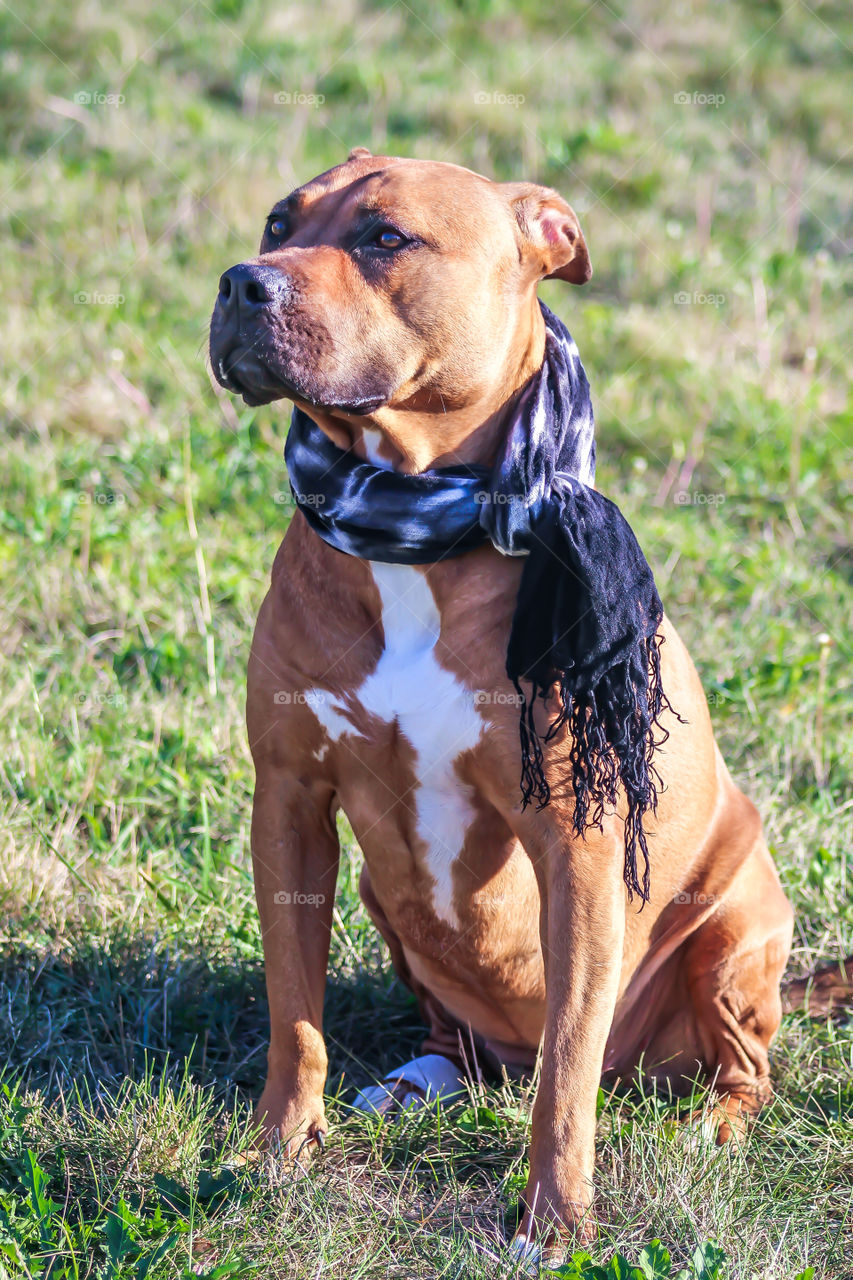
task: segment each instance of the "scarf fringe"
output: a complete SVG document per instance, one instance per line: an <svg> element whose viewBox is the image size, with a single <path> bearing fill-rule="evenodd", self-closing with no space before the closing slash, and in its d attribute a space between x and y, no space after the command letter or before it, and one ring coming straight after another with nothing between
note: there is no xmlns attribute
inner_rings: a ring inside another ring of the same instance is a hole
<svg viewBox="0 0 853 1280"><path fill-rule="evenodd" d="M538 809L544 808L551 800L551 789L545 775L543 743L548 743L566 725L572 740L570 755L575 803L573 827L579 838L590 828L602 829L605 808L615 808L621 786L626 802L623 876L630 902L636 894L645 905L650 895L650 862L644 818L649 811L656 813L661 778L651 759L656 748L667 740L669 733L659 722L666 710L683 723L662 688L659 651L665 637L657 634L641 640L631 657L608 670L591 689L572 688L571 672L556 680L560 709L542 739L536 728L534 715L537 697L545 702L555 686L533 681L529 697L516 678L513 682L521 703L520 723L522 808L534 801ZM642 878L638 871L638 853L643 861Z"/></svg>

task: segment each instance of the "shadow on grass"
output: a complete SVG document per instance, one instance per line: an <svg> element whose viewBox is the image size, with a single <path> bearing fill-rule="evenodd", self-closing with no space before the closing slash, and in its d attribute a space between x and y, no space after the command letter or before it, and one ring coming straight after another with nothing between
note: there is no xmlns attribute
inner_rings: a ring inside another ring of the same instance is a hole
<svg viewBox="0 0 853 1280"><path fill-rule="evenodd" d="M212 1086L220 1100L239 1092L247 1103L259 1095L265 1072L269 1019L262 964L256 957L241 958L200 942L191 952L186 944L118 931L103 940L64 941L62 951L50 952L8 942L0 954L0 1054L9 1071L54 1098L72 1083L85 1087L141 1077L148 1068L156 1077L187 1064L189 1075L199 1085ZM330 1061L328 1089L335 1093L343 1083L343 1096L415 1053L424 1033L413 997L395 978L388 967L347 972L330 967L325 1004L325 1029Z"/></svg>

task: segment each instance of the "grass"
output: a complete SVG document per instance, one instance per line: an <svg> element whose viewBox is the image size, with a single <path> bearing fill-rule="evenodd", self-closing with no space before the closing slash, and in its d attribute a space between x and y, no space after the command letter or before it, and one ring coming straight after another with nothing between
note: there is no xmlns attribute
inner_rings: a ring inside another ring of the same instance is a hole
<svg viewBox="0 0 853 1280"><path fill-rule="evenodd" d="M4 466L0 498L2 597L0 936L0 1275L66 1277L497 1277L512 1273L500 1249L523 1174L530 1094L492 1088L433 1117L409 1117L382 1131L347 1111L352 1090L417 1047L419 1022L356 898L359 851L346 827L327 1007L332 1129L327 1154L304 1179L283 1174L274 1161L235 1172L263 1072L267 1019L247 842L251 771L243 723L244 671L252 624L285 523L282 407L247 410L212 389L205 368L205 330L219 271L255 250L264 213L284 191L344 156L351 145L458 161L505 179L534 178L557 186L578 209L597 273L584 292L549 284L542 293L570 324L591 378L599 425L600 482L631 518L704 679L722 747L738 779L758 803L797 919L792 973L851 951L850 853L853 813L849 622L853 593L851 421L845 303L850 167L845 115L853 39L849 10L839 3L684 5L437 0L434 5L337 0L323 10L242 0L195 0L189 5L45 0L40 6L0 5L2 288ZM634 1093L600 1099L597 1264L661 1238L679 1269L709 1240L725 1251L729 1278L853 1277L850 1188L853 1177L853 1042L849 1024L787 1017L773 1052L778 1096L740 1147L716 1150L687 1140L667 1099Z"/></svg>

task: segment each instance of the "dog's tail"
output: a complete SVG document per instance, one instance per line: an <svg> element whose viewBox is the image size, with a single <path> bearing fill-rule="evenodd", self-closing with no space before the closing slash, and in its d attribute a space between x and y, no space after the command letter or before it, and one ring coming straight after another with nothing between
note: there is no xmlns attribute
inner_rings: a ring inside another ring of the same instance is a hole
<svg viewBox="0 0 853 1280"><path fill-rule="evenodd" d="M801 979L790 980L782 985L781 992L783 1013L802 1011L814 1017L822 1017L834 1011L853 1006L853 954L845 959L824 967Z"/></svg>

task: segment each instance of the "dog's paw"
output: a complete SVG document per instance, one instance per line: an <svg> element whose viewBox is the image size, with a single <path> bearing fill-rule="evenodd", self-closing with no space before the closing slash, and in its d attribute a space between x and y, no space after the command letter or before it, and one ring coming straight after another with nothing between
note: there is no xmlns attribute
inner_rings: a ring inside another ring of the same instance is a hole
<svg viewBox="0 0 853 1280"><path fill-rule="evenodd" d="M570 1244L568 1237L551 1229L534 1239L520 1228L508 1246L508 1250L515 1267L511 1274L538 1277L541 1272L559 1268L565 1260Z"/></svg>
<svg viewBox="0 0 853 1280"><path fill-rule="evenodd" d="M734 1142L736 1146L745 1138L750 1121L765 1103L765 1095L756 1090L740 1092L733 1090L709 1099L705 1106L692 1112L684 1122L684 1140L691 1149L704 1144L708 1146L722 1146Z"/></svg>
<svg viewBox="0 0 853 1280"><path fill-rule="evenodd" d="M523 1234L518 1232L508 1246L508 1250L519 1274L535 1277L539 1275L543 1254L541 1246Z"/></svg>
<svg viewBox="0 0 853 1280"><path fill-rule="evenodd" d="M422 1108L464 1093L465 1083L459 1068L447 1058L436 1054L428 1054L413 1060L388 1073L378 1085L365 1087L352 1103L354 1109L383 1116L393 1111Z"/></svg>
<svg viewBox="0 0 853 1280"><path fill-rule="evenodd" d="M593 1245L597 1236L597 1223L590 1202L577 1199L559 1199L553 1195L547 1195L540 1186L528 1187L524 1197L530 1196L529 1203L537 1204L538 1212L526 1210L510 1245L510 1251L522 1268L521 1274L536 1276L542 1271L560 1268L571 1248Z"/></svg>
<svg viewBox="0 0 853 1280"><path fill-rule="evenodd" d="M265 1090L254 1112L253 1125L257 1132L253 1152L246 1156L247 1161L260 1158L265 1152L279 1154L304 1170L313 1155L324 1149L328 1127L322 1098L301 1103L293 1100L283 1103L274 1096L268 1096Z"/></svg>

